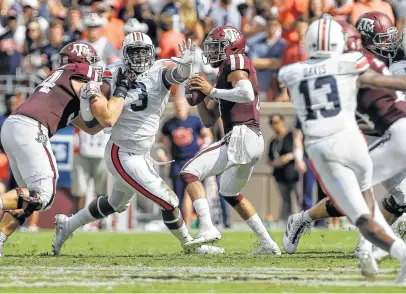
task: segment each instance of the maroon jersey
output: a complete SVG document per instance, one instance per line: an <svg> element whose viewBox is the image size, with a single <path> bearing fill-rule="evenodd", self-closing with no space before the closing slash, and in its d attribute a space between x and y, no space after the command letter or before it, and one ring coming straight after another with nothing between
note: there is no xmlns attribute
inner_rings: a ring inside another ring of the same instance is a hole
<svg viewBox="0 0 406 294"><path fill-rule="evenodd" d="M259 131L259 119L260 121L259 111L260 107L259 102L259 87L256 72L251 63L250 59L244 54L229 55L226 60L222 64L219 69L219 73L216 79L216 88L223 89L232 89L233 87L231 83L227 81L228 75L235 70L243 70L248 72L250 81L254 90L255 98L253 102L239 103L232 102L220 99L218 101L220 110L220 114L223 121L224 129L225 133L230 132L234 126L244 124L254 130Z"/></svg>
<svg viewBox="0 0 406 294"><path fill-rule="evenodd" d="M395 122L400 119L406 117L406 101L401 101L395 102L398 98L398 94L393 91L378 89L371 89L367 88L365 89L360 89L357 98L358 105L357 109L361 114L366 114L375 126L375 130L381 135ZM371 69L375 71L386 75L390 74L386 65L372 54L370 53L365 54L365 55L369 61Z"/></svg>
<svg viewBox="0 0 406 294"><path fill-rule="evenodd" d="M94 81L100 81L100 75L89 65L85 63L72 63L60 67L51 73L34 91L25 102L16 109L13 114L23 115L36 120L48 128L50 138L57 131L65 127L75 118L79 115L80 109L80 104L79 99L74 90L71 81L72 79L83 82Z"/></svg>

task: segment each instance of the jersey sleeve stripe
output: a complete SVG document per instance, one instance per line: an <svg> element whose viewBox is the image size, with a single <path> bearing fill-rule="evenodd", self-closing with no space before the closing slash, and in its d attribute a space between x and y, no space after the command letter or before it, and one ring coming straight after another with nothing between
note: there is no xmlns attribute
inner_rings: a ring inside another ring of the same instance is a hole
<svg viewBox="0 0 406 294"><path fill-rule="evenodd" d="M239 67L240 69L244 69L244 56L242 54L238 54L239 60Z"/></svg>
<svg viewBox="0 0 406 294"><path fill-rule="evenodd" d="M369 65L369 64L368 60L364 57L363 58L358 61L357 60L356 69L358 70L362 69L368 65Z"/></svg>
<svg viewBox="0 0 406 294"><path fill-rule="evenodd" d="M231 71L234 71L236 68L236 64L235 55L230 55L231 69Z"/></svg>
<svg viewBox="0 0 406 294"><path fill-rule="evenodd" d="M112 77L112 72L108 70L103 72L103 77Z"/></svg>
<svg viewBox="0 0 406 294"><path fill-rule="evenodd" d="M89 64L88 69L87 76L90 80L91 79L93 71L93 69Z"/></svg>

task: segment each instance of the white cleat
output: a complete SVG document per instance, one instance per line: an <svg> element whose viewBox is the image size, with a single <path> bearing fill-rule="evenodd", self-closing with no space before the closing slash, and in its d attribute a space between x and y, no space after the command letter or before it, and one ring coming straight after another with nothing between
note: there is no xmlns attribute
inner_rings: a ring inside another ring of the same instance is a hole
<svg viewBox="0 0 406 294"><path fill-rule="evenodd" d="M389 256L389 252L387 252L373 245L372 257L374 258L377 263L379 263ZM362 250L360 247L360 244L358 244L355 249L354 252L353 256L359 259L361 258Z"/></svg>
<svg viewBox="0 0 406 294"><path fill-rule="evenodd" d="M405 284L406 286L406 256L405 256L402 261L401 265L401 269L396 280L396 283L401 284Z"/></svg>
<svg viewBox="0 0 406 294"><path fill-rule="evenodd" d="M311 223L303 220L303 211L296 214L292 214L288 219L284 235L283 236L283 246L285 250L288 254L293 254L296 250L300 239L303 233L306 232L310 234L311 230Z"/></svg>
<svg viewBox="0 0 406 294"><path fill-rule="evenodd" d="M274 255L281 255L281 251L279 247L276 242L272 242L274 243L265 244L261 244L258 249L257 249L247 255L259 255L263 254Z"/></svg>
<svg viewBox="0 0 406 294"><path fill-rule="evenodd" d="M371 278L376 276L378 273L379 269L376 261L372 254L368 251L360 250L359 253L361 272L363 276Z"/></svg>
<svg viewBox="0 0 406 294"><path fill-rule="evenodd" d="M55 216L55 235L53 241L53 251L54 255L59 255L62 247L65 242L68 238L72 236L72 231L67 228L67 223L69 219L69 217L63 214L59 214Z"/></svg>
<svg viewBox="0 0 406 294"><path fill-rule="evenodd" d="M185 248L184 250L185 254L223 254L225 253L225 249L221 247L206 245L201 245L201 246L194 249L190 248Z"/></svg>
<svg viewBox="0 0 406 294"><path fill-rule="evenodd" d="M204 244L213 244L217 242L222 238L221 234L216 227L212 226L213 227L200 229L196 238L190 241L185 243L183 247L188 248L194 249Z"/></svg>

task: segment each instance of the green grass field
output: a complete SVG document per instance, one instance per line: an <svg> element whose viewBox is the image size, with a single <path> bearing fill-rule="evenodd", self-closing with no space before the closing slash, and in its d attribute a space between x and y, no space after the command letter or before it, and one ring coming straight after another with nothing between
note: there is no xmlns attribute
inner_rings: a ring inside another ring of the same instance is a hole
<svg viewBox="0 0 406 294"><path fill-rule="evenodd" d="M51 247L53 232L29 233L18 233L8 240L4 253L6 257L0 259L0 292L96 292L242 292L357 292L406 293L406 287L400 287L393 283L399 268L399 263L391 258L381 263L379 277L374 280L366 280L361 276L357 260L351 256L357 241L357 233L346 231L318 231L303 237L297 254L277 256L247 256L248 253L256 248L256 240L252 234L228 232L223 234L223 240L218 244L226 249L226 254L221 256L205 255L184 255L181 250L177 241L168 233L130 233L126 234L112 233L75 233L74 237L68 240L61 256L57 257L52 256ZM281 244L282 233L273 233L274 238Z"/></svg>

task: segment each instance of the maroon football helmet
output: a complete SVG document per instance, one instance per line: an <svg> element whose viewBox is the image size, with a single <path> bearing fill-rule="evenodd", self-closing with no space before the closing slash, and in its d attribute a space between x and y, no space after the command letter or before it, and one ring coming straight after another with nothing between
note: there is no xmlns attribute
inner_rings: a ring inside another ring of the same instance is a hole
<svg viewBox="0 0 406 294"><path fill-rule="evenodd" d="M373 12L368 12L360 16L355 25L361 36L362 44L364 48L378 56L386 58L394 58L401 43L402 39L398 39L398 30L387 15L378 11L371 11Z"/></svg>
<svg viewBox="0 0 406 294"><path fill-rule="evenodd" d="M221 26L217 27L210 31L203 44L203 52L202 56L204 64L209 64L213 67L219 67L223 61L229 56L235 54L240 54L245 52L246 41L245 37L242 32L234 27L230 26Z"/></svg>
<svg viewBox="0 0 406 294"><path fill-rule="evenodd" d="M360 34L354 26L350 24L343 20L337 20L337 21L342 27L345 40L346 41L344 51L347 52L358 51L362 51L363 47L362 46L361 36Z"/></svg>
<svg viewBox="0 0 406 294"><path fill-rule="evenodd" d="M61 66L71 63L86 63L93 66L101 60L97 55L96 51L91 45L84 42L77 41L68 44L61 49L60 54L59 61Z"/></svg>

